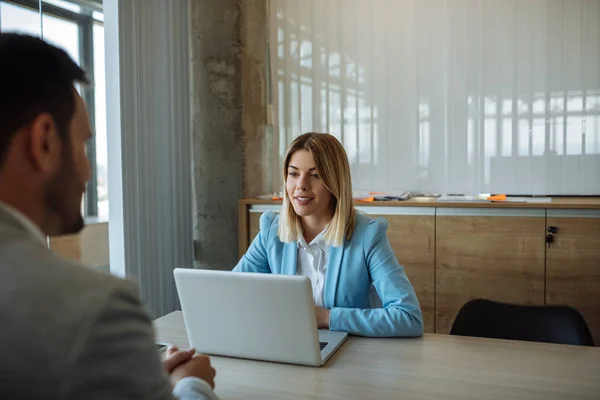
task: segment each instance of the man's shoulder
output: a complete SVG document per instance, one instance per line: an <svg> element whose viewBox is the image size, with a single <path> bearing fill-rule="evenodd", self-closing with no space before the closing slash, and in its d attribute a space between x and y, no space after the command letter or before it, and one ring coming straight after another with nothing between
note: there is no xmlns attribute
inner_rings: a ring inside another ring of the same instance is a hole
<svg viewBox="0 0 600 400"><path fill-rule="evenodd" d="M4 282L3 287L5 294L9 294L14 298L18 298L20 303L33 305L40 304L45 304L49 313L60 313L65 317L78 315L82 313L92 314L95 308L102 308L115 291L135 291L135 286L131 283L91 267L67 260L54 253L39 243L26 237L9 240L0 240L0 281Z"/></svg>
<svg viewBox="0 0 600 400"><path fill-rule="evenodd" d="M98 321L105 322L107 314L120 316L130 308L137 312L141 312L134 285L118 278L97 270L64 259L47 249L43 244L26 236L7 236L0 234L0 318L3 322L3 327L0 331L0 340L11 345L4 351L7 360L14 360L26 354L28 363L13 368L14 387L21 385L37 373L35 367L42 368L48 377L43 389L50 393L57 393L65 378L64 374L72 368L82 351L88 347L90 334L99 330ZM7 366L0 361L0 369ZM112 317L112 323L119 318Z"/></svg>

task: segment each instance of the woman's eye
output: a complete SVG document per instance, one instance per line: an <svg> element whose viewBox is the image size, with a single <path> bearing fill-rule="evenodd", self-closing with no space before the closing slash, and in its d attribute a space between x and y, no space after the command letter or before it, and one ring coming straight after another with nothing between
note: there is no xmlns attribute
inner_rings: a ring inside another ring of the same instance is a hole
<svg viewBox="0 0 600 400"><path fill-rule="evenodd" d="M315 179L318 179L319 177L319 175L317 174L312 174L311 177Z"/></svg>

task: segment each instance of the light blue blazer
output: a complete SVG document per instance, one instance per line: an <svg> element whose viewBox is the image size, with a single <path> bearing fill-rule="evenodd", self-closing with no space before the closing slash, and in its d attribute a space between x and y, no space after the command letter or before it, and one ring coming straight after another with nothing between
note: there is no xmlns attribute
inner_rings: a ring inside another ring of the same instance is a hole
<svg viewBox="0 0 600 400"><path fill-rule="evenodd" d="M422 313L415 292L406 275L403 268L398 262L387 238L388 221L382 218L373 219L357 211L355 230L350 240L346 240L343 246L330 248L327 264L324 291L324 306L330 310L330 330L344 331L354 335L377 337L417 337L423 335L423 322ZM279 216L272 212L265 212L260 219L260 231L234 270L238 272L253 272L295 275L297 270L298 242L284 243L278 237ZM370 294L371 285L374 286L382 302L383 308L372 308Z"/></svg>

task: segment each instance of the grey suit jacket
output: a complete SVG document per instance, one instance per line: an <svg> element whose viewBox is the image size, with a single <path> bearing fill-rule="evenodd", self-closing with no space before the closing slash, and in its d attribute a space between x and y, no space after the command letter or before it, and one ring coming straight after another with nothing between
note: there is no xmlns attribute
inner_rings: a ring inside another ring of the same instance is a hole
<svg viewBox="0 0 600 400"><path fill-rule="evenodd" d="M185 378L173 389L157 353L151 321L142 308L135 286L131 283L87 267L66 261L50 251L9 212L0 207L0 345L0 399L173 399L173 394L183 399L211 399L216 398L206 383L195 378Z"/></svg>

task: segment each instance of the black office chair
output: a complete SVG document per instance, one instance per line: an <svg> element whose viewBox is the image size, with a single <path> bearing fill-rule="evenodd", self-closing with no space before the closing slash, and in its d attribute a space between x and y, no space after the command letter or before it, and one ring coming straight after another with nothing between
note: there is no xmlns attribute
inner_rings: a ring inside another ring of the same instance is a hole
<svg viewBox="0 0 600 400"><path fill-rule="evenodd" d="M484 299L475 299L466 303L458 313L449 334L455 335L517 340L587 346L594 346L592 335L582 315L572 307L564 305L519 305L497 302Z"/></svg>

